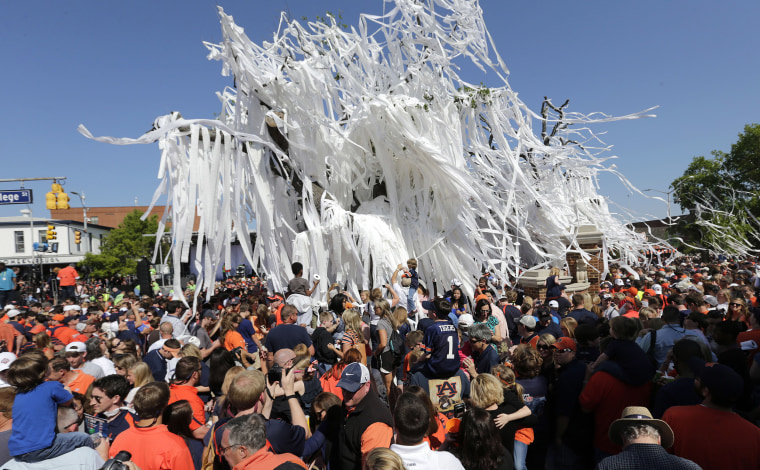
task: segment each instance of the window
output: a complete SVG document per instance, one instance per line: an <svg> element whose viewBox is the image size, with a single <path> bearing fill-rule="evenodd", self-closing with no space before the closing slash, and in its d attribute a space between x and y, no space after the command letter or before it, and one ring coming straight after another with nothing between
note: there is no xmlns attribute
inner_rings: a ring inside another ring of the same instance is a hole
<svg viewBox="0 0 760 470"><path fill-rule="evenodd" d="M93 216L95 217L91 217L89 221L94 224L98 224L99 223L99 219L98 216Z"/></svg>
<svg viewBox="0 0 760 470"><path fill-rule="evenodd" d="M14 231L15 247L15 252L18 253L23 253L25 249L24 242L24 235L23 231Z"/></svg>
<svg viewBox="0 0 760 470"><path fill-rule="evenodd" d="M38 241L40 244L47 243L47 231L45 230L40 230L38 233Z"/></svg>

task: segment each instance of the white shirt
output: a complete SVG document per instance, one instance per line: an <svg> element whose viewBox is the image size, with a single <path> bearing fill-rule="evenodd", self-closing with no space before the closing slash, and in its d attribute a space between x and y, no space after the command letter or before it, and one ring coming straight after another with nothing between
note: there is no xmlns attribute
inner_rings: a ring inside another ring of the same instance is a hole
<svg viewBox="0 0 760 470"><path fill-rule="evenodd" d="M112 361L105 357L100 357L89 361L101 368L105 376L116 374L115 368Z"/></svg>
<svg viewBox="0 0 760 470"><path fill-rule="evenodd" d="M105 463L94 449L87 447L80 447L72 451L54 458L34 463L25 463L12 459L1 466L3 470L47 470L51 469L64 470L98 470Z"/></svg>
<svg viewBox="0 0 760 470"><path fill-rule="evenodd" d="M398 454L401 458L407 470L465 470L461 463L455 456L448 452L444 451L432 451L428 443L423 441L421 444L410 446L391 444L390 449Z"/></svg>
<svg viewBox="0 0 760 470"><path fill-rule="evenodd" d="M408 293L409 289L408 287L404 288L397 282L392 286L399 298L399 303L398 301L397 307L402 307L406 309L407 305ZM414 302L416 306L418 299L418 294L416 291L414 294Z"/></svg>

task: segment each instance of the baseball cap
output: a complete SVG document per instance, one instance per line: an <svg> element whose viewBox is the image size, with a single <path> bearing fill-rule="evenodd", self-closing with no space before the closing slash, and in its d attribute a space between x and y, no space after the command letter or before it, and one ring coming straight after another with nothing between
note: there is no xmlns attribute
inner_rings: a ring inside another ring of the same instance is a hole
<svg viewBox="0 0 760 470"><path fill-rule="evenodd" d="M2 352L0 355L0 372L7 370L10 366L15 360L17 358L15 354L11 352Z"/></svg>
<svg viewBox="0 0 760 470"><path fill-rule="evenodd" d="M236 298L232 298L229 302L230 305L239 305L240 303L240 298L238 297L234 297Z"/></svg>
<svg viewBox="0 0 760 470"><path fill-rule="evenodd" d="M557 301L555 300L550 300L548 304L549 307L555 309L559 308L559 305Z"/></svg>
<svg viewBox="0 0 760 470"><path fill-rule="evenodd" d="M704 297L704 301L710 305L712 307L717 307L718 305L718 300L715 296L709 295L705 296Z"/></svg>
<svg viewBox="0 0 760 470"><path fill-rule="evenodd" d="M424 309L430 312L437 313L437 311L435 307L435 303L432 301L422 301L421 304L423 308Z"/></svg>
<svg viewBox="0 0 760 470"><path fill-rule="evenodd" d="M658 285L659 284L654 284L652 287L652 289L655 293L657 295L661 295L662 293L662 286Z"/></svg>
<svg viewBox="0 0 760 470"><path fill-rule="evenodd" d="M577 352L577 346L575 342L572 338L565 337L561 337L559 340L551 345L552 348L561 349L570 349Z"/></svg>
<svg viewBox="0 0 760 470"><path fill-rule="evenodd" d="M9 318L13 318L19 315L20 313L20 311L16 309L11 309L7 311L6 314Z"/></svg>
<svg viewBox="0 0 760 470"><path fill-rule="evenodd" d="M616 280L615 278L615 285L618 286L623 286L624 284L623 280L621 278L617 278Z"/></svg>
<svg viewBox="0 0 760 470"><path fill-rule="evenodd" d="M72 342L65 347L65 352L67 353L71 352L80 353L86 352L86 347L85 343L81 342Z"/></svg>
<svg viewBox="0 0 760 470"><path fill-rule="evenodd" d="M451 281L451 285L459 287L461 287L462 283L458 278L453 278Z"/></svg>
<svg viewBox="0 0 760 470"><path fill-rule="evenodd" d="M202 312L201 318L207 318L217 319L217 317L212 310L208 309L207 309Z"/></svg>
<svg viewBox="0 0 760 470"><path fill-rule="evenodd" d="M370 374L366 366L360 363L351 363L342 371L340 380L337 385L339 387L344 390L352 393L357 391L359 388L370 380Z"/></svg>
<svg viewBox="0 0 760 470"><path fill-rule="evenodd" d="M473 325L474 323L474 319L472 315L468 313L467 313L460 315L458 319L458 326L461 327L469 327Z"/></svg>
<svg viewBox="0 0 760 470"><path fill-rule="evenodd" d="M273 302L278 300L283 301L284 299L279 295L273 295L266 298L271 302Z"/></svg>
<svg viewBox="0 0 760 470"><path fill-rule="evenodd" d="M64 321L65 319L64 315L60 314L55 314L54 316L53 314L52 320L60 322Z"/></svg>
<svg viewBox="0 0 760 470"><path fill-rule="evenodd" d="M689 367L705 386L709 389L711 394L715 396L727 401L736 401L742 394L744 390L744 381L738 373L728 366L722 364L707 362L696 356L689 358Z"/></svg>
<svg viewBox="0 0 760 470"><path fill-rule="evenodd" d="M522 315L518 321L518 322L526 327L531 329L535 328L536 324L536 318L531 315Z"/></svg>

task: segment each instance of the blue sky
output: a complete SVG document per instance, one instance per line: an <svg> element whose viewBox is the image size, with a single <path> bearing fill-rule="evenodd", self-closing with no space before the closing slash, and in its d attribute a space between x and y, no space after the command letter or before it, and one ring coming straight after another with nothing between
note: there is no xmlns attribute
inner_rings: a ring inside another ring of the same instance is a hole
<svg viewBox="0 0 760 470"><path fill-rule="evenodd" d="M220 62L207 61L203 41L220 42L221 34L215 4L220 4L257 43L270 38L278 24L280 11L287 11L296 19L341 11L346 24L357 24L359 12L382 13L382 0L156 1L105 2L84 0L75 2L25 0L0 2L0 60L4 67L0 79L0 178L66 176L65 191L85 192L89 206L148 204L156 187L159 155L157 145L113 146L88 140L75 130L81 122L95 135L137 137L149 129L155 117L177 110L189 118L209 118L221 108L214 93L232 82L221 74ZM760 35L756 34L760 3L755 0L718 2L698 1L535 1L481 0L486 23L510 72L509 83L525 103L538 112L544 95L559 103L570 98L570 111L624 115L659 105L656 118L617 122L593 127L613 149L616 167L637 187L667 191L669 183L681 174L695 155L708 155L712 149L728 150L746 124L760 121ZM612 177L602 178L600 194L645 216L665 217L667 204L632 195ZM43 203L48 182L29 182L26 187L35 190L34 216L50 216ZM499 85L498 76L467 67L462 76L471 82ZM0 216L18 215L23 206L0 206ZM0 183L0 189L18 189L16 183Z"/></svg>

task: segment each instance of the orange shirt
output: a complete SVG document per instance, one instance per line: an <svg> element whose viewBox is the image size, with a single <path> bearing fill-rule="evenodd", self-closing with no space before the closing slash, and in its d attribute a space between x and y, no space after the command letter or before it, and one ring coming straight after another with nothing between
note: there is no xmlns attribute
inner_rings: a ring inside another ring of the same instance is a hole
<svg viewBox="0 0 760 470"><path fill-rule="evenodd" d="M168 405L181 400L187 400L190 404L193 411L193 418L194 418L189 427L193 431L205 424L205 417L204 404L198 395L196 388L190 385L180 384L170 384L170 397Z"/></svg>
<svg viewBox="0 0 760 470"><path fill-rule="evenodd" d="M30 333L30 334L35 335L38 333L45 331L46 328L44 324L40 323L37 324L31 328Z"/></svg>
<svg viewBox="0 0 760 470"><path fill-rule="evenodd" d="M79 371L72 371L78 374L75 379L74 379L66 385L70 388L72 392L77 392L82 394L86 393L90 385L94 382L95 378L83 372Z"/></svg>
<svg viewBox="0 0 760 470"><path fill-rule="evenodd" d="M12 352L16 352L15 342L15 338L21 334L13 326L7 323L0 323L0 340L5 341L7 350Z"/></svg>
<svg viewBox="0 0 760 470"><path fill-rule="evenodd" d="M76 270L72 266L67 266L59 271L57 276L60 281L60 286L72 286L76 285L76 280L79 276Z"/></svg>
<svg viewBox="0 0 760 470"><path fill-rule="evenodd" d="M242 349L247 351L247 347L244 339L241 334L236 331L232 330L226 333L224 339L224 348L229 351L231 351L237 347L241 347Z"/></svg>
<svg viewBox="0 0 760 470"><path fill-rule="evenodd" d="M74 341L74 338L80 334L77 330L64 326L62 326L54 331L53 336L58 339L63 343L67 345Z"/></svg>
<svg viewBox="0 0 760 470"><path fill-rule="evenodd" d="M193 469L194 465L190 452L183 438L170 432L166 425L159 425L147 428L132 427L124 431L117 436L110 448L109 455L112 459L120 451L125 450L132 453L132 462L143 470L184 469ZM151 451L143 451L148 448Z"/></svg>
<svg viewBox="0 0 760 470"><path fill-rule="evenodd" d="M341 374L337 374L337 378L332 376L332 369L329 371L320 378L320 382L322 386L323 391L332 393L339 397L342 401L343 397L343 391L340 387L336 386L340 379Z"/></svg>

